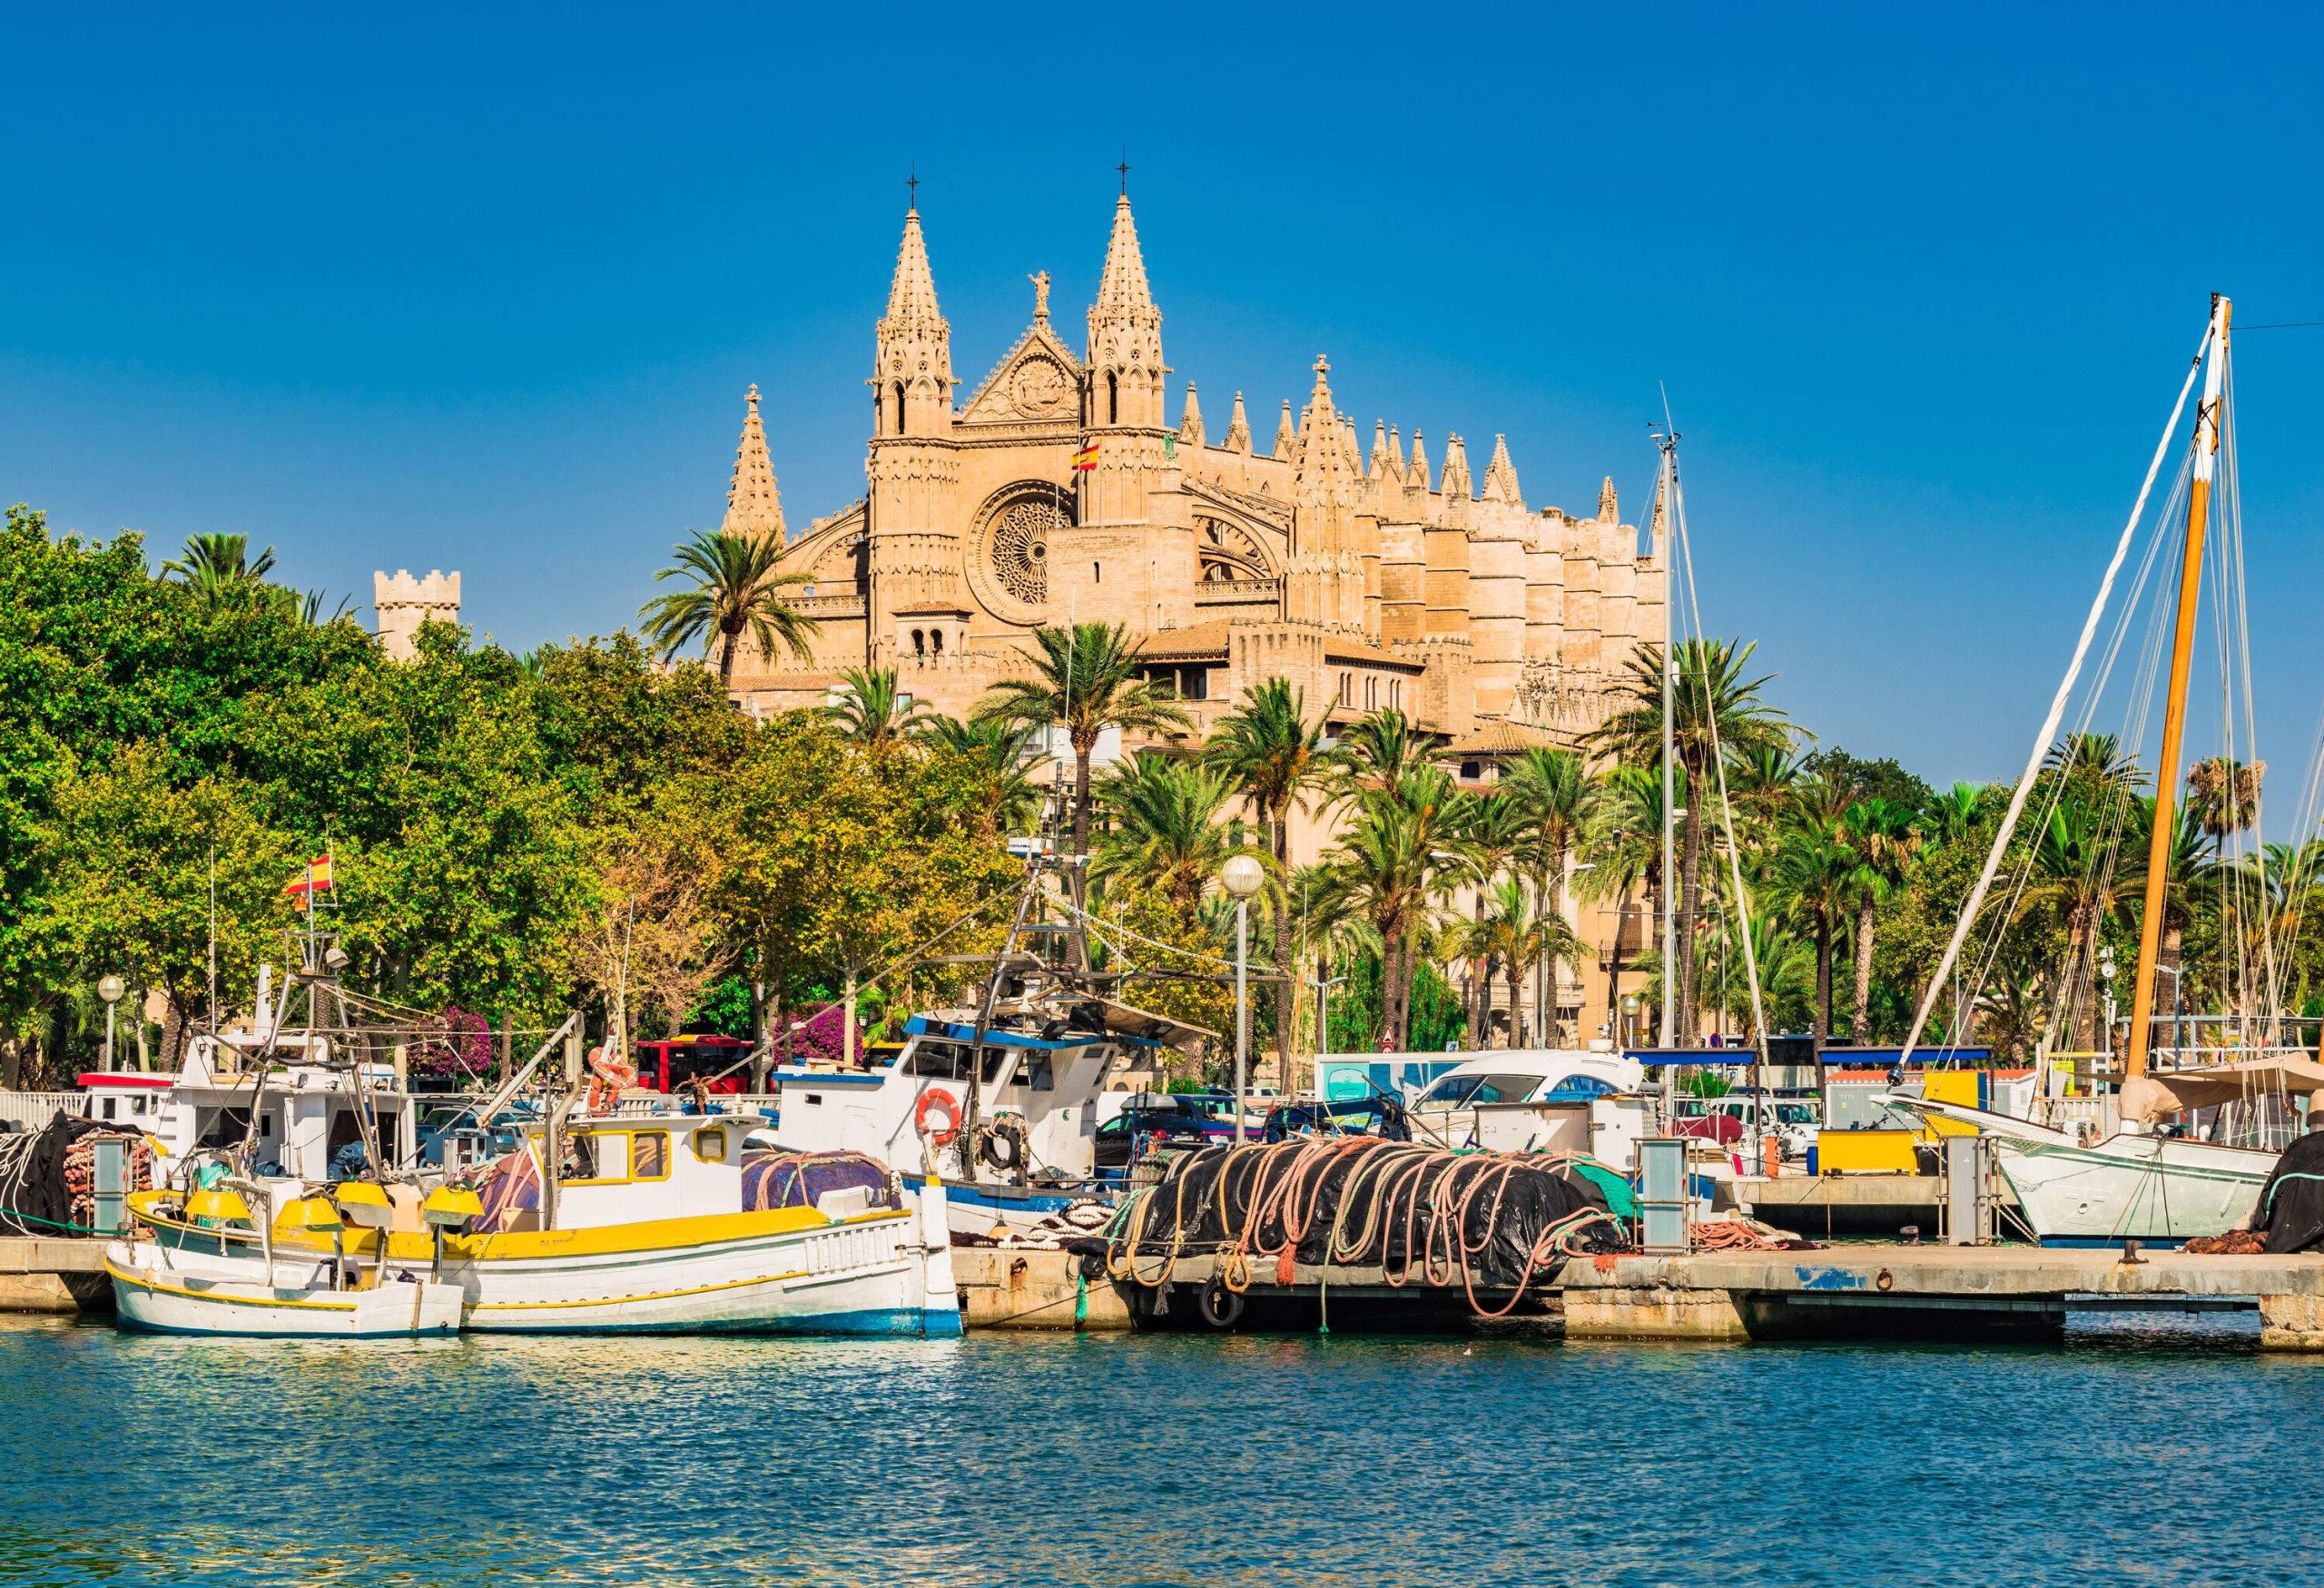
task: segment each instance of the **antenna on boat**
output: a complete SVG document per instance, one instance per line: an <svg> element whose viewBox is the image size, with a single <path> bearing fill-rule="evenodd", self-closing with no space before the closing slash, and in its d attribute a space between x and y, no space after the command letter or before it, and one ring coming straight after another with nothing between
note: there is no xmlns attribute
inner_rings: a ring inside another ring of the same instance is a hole
<svg viewBox="0 0 2324 1588"><path fill-rule="evenodd" d="M2150 1050L2154 979L2169 881L2168 868L2175 829L2172 818L2184 725L2187 686L2199 605L2204 543L2221 427L2223 373L2229 350L2230 301L2214 292L2203 390L2194 425L2193 455L2162 738L2158 764L2137 967L2132 985L2132 1007L2122 1074L2124 1087L2144 1076Z"/></svg>

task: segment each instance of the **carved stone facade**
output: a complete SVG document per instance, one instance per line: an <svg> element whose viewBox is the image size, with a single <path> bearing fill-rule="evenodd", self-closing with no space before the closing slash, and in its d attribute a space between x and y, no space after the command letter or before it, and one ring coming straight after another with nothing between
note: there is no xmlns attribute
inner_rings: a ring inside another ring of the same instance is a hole
<svg viewBox="0 0 2324 1588"><path fill-rule="evenodd" d="M1635 643L1665 636L1667 566L1659 521L1642 554L1639 530L1620 521L1610 478L1591 517L1526 506L1505 439L1497 435L1478 487L1461 436L1446 437L1442 471L1432 469L1422 436L1375 419L1368 458L1316 359L1303 409L1285 400L1270 449L1256 451L1242 391L1214 442L1190 382L1176 425L1168 422L1160 312L1151 292L1128 196L1117 202L1101 276L1080 350L1067 346L1050 318L1049 273L1035 273L1032 322L962 401L917 208L908 212L887 307L876 328L867 496L790 539L786 566L812 574L795 604L822 625L810 662L752 654L738 662L735 694L769 709L822 703L847 666L891 666L920 702L957 715L1020 665L1019 648L1033 626L1095 620L1126 624L1206 725L1259 677L1279 672L1342 720L1392 704L1455 740L1496 722L1531 729L1541 743L1572 743L1603 718L1610 683ZM727 527L753 534L786 533L753 389L729 499Z"/></svg>

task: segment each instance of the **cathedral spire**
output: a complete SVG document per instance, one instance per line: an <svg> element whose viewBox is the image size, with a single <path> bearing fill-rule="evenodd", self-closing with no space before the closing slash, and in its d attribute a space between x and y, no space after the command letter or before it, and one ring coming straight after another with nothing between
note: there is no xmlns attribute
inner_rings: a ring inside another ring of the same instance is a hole
<svg viewBox="0 0 2324 1588"><path fill-rule="evenodd" d="M1599 502L1598 518L1600 523L1612 524L1619 522L1618 498L1614 483L1610 475L1604 478Z"/></svg>
<svg viewBox="0 0 2324 1588"><path fill-rule="evenodd" d="M1278 459L1287 459L1292 457L1297 435L1293 418L1290 400L1286 399L1284 402L1273 446L1273 456Z"/></svg>
<svg viewBox="0 0 2324 1588"><path fill-rule="evenodd" d="M1361 469L1349 467L1352 434L1336 409L1327 382L1328 361L1320 355L1315 361L1315 380L1301 426L1294 478L1294 499L1302 509L1348 510L1356 505L1355 483Z"/></svg>
<svg viewBox="0 0 2324 1588"><path fill-rule="evenodd" d="M1246 410L1243 393L1237 390L1233 401L1229 426L1224 439L1224 445L1228 450L1238 451L1247 456L1253 452L1253 439Z"/></svg>
<svg viewBox="0 0 2324 1588"><path fill-rule="evenodd" d="M1422 432L1415 429L1411 456L1406 476L1406 484L1425 492L1431 488L1431 466L1424 451L1424 441Z"/></svg>
<svg viewBox="0 0 2324 1588"><path fill-rule="evenodd" d="M773 470L760 411L758 389L753 383L747 391L747 411L741 435L722 532L743 535L756 539L771 538L779 544L787 538L777 485Z"/></svg>
<svg viewBox="0 0 2324 1588"><path fill-rule="evenodd" d="M1189 380L1178 436L1179 445L1190 449L1199 449L1204 443L1204 428L1195 383Z"/></svg>
<svg viewBox="0 0 2324 1588"><path fill-rule="evenodd" d="M1376 419L1369 470L1371 478L1393 483L1401 483L1403 474L1400 444L1393 439L1384 419Z"/></svg>
<svg viewBox="0 0 2324 1588"><path fill-rule="evenodd" d="M1164 425L1164 367L1160 341L1160 313L1150 292L1129 201L1125 192L1118 199L1097 297L1088 312L1086 370L1085 422L1091 428L1122 426L1158 429Z"/></svg>
<svg viewBox="0 0 2324 1588"><path fill-rule="evenodd" d="M876 433L882 437L925 436L950 430L952 380L948 325L939 309L917 206L908 209L886 312L878 323L874 377Z"/></svg>
<svg viewBox="0 0 2324 1588"><path fill-rule="evenodd" d="M1440 485L1442 494L1450 498L1468 499L1472 494L1471 478L1462 439L1457 433L1448 436L1443 471Z"/></svg>
<svg viewBox="0 0 2324 1588"><path fill-rule="evenodd" d="M1517 476L1507 448L1505 435L1497 434L1492 459L1484 475L1482 495L1487 498L1515 506L1522 502Z"/></svg>

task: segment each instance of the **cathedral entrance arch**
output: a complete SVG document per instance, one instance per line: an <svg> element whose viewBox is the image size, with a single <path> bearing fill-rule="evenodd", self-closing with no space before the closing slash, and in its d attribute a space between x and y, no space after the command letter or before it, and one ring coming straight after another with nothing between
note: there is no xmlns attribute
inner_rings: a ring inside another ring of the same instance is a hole
<svg viewBox="0 0 2324 1588"><path fill-rule="evenodd" d="M1047 615L1051 532L1073 523L1073 493L1049 481L1018 481L993 493L980 510L968 557L970 583L980 603L998 618L1027 626L1039 625Z"/></svg>

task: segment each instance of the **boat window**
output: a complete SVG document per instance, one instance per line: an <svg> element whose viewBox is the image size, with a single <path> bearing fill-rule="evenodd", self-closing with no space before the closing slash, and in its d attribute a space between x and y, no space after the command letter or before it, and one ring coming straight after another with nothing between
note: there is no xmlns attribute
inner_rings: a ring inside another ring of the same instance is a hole
<svg viewBox="0 0 2324 1588"><path fill-rule="evenodd" d="M996 1086L1000 1072L1017 1055L1006 1047L988 1046L981 1050L980 1080L987 1087Z"/></svg>
<svg viewBox="0 0 2324 1588"><path fill-rule="evenodd" d="M1051 1059L1049 1054L1036 1052L1028 1055L1018 1080L1036 1091L1049 1091L1054 1090L1054 1083Z"/></svg>
<svg viewBox="0 0 2324 1588"><path fill-rule="evenodd" d="M589 1133L577 1133L566 1136L562 1155L563 1165L559 1179L570 1180L586 1180L597 1179L601 1151L598 1138Z"/></svg>
<svg viewBox="0 0 2324 1588"><path fill-rule="evenodd" d="M1538 1084L1538 1078L1522 1074L1451 1074L1439 1080L1421 1100L1422 1106L1445 1108L1471 1107L1480 1104L1521 1101L1530 1097Z"/></svg>
<svg viewBox="0 0 2324 1588"><path fill-rule="evenodd" d="M967 1059L965 1048L960 1043L922 1038L911 1050L907 1072L918 1076L960 1080L967 1079Z"/></svg>
<svg viewBox="0 0 2324 1588"><path fill-rule="evenodd" d="M631 1178L636 1179L659 1179L667 1178L670 1171L669 1137L665 1131L636 1132L631 1139Z"/></svg>
<svg viewBox="0 0 2324 1588"><path fill-rule="evenodd" d="M1590 1100L1616 1093L1620 1088L1600 1077L1576 1073L1562 1078L1543 1097L1541 1100L1557 1102Z"/></svg>
<svg viewBox="0 0 2324 1588"><path fill-rule="evenodd" d="M724 1162L727 1152L727 1138L724 1128L709 1127L694 1130L692 1140L692 1149L698 1160Z"/></svg>
<svg viewBox="0 0 2324 1588"><path fill-rule="evenodd" d="M101 1100L99 1117L105 1119L113 1119L117 1118L115 1099L107 1098Z"/></svg>

